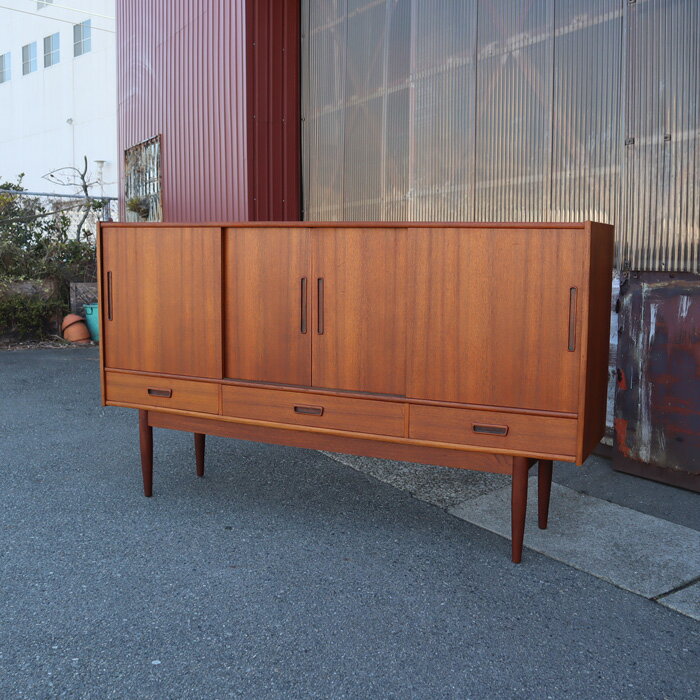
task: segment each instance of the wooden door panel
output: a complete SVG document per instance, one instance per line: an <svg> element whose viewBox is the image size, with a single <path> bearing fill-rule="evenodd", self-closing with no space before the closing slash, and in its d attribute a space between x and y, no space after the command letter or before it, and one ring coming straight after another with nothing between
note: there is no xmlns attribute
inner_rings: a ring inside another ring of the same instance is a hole
<svg viewBox="0 0 700 700"><path fill-rule="evenodd" d="M224 234L225 256L224 292L225 300L225 376L236 379L309 386L311 382L311 341L312 329L310 244L308 228L228 228ZM306 327L302 328L302 313L306 313ZM302 309L303 293L307 304Z"/></svg>
<svg viewBox="0 0 700 700"><path fill-rule="evenodd" d="M406 263L405 232L387 228L321 228L313 230L314 307L317 317L314 324L312 372L313 386L386 394L405 395L406 346ZM322 299L319 298L319 278L323 284ZM319 319L323 323L322 334L319 330Z"/></svg>
<svg viewBox="0 0 700 700"><path fill-rule="evenodd" d="M415 269L409 296L412 315L409 342L408 396L483 405L540 409L575 413L577 409L580 346L569 352L570 287L581 288L585 231L578 229L479 229L439 228L410 230L409 262ZM576 338L580 338L582 312L580 305L583 295L577 294Z"/></svg>
<svg viewBox="0 0 700 700"><path fill-rule="evenodd" d="M103 299L107 299L109 308L104 315L104 355L105 367L214 378L222 377L221 328L221 232L220 228L148 227L125 227L103 229L101 242ZM112 318L107 317L111 308Z"/></svg>

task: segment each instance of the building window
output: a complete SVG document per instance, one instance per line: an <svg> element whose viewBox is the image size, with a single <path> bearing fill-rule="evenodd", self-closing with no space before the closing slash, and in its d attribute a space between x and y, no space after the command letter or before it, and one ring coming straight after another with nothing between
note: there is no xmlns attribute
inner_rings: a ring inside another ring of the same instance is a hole
<svg viewBox="0 0 700 700"><path fill-rule="evenodd" d="M26 75L37 70L37 46L35 41L22 47L22 74Z"/></svg>
<svg viewBox="0 0 700 700"><path fill-rule="evenodd" d="M44 68L49 67L58 63L60 58L59 53L59 33L56 33L44 38Z"/></svg>
<svg viewBox="0 0 700 700"><path fill-rule="evenodd" d="M74 25L73 28L74 55L76 57L85 54L91 50L91 20L87 20L79 24Z"/></svg>
<svg viewBox="0 0 700 700"><path fill-rule="evenodd" d="M125 150L125 164L124 175L126 214L126 221L162 221L160 135L135 145Z"/></svg>
<svg viewBox="0 0 700 700"><path fill-rule="evenodd" d="M11 73L10 62L10 52L4 54L0 54L0 83L6 82L10 80Z"/></svg>

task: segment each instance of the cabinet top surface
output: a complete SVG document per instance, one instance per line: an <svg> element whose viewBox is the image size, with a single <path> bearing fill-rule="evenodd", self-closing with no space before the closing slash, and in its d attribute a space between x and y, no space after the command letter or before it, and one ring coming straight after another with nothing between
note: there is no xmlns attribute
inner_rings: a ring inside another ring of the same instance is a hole
<svg viewBox="0 0 700 700"><path fill-rule="evenodd" d="M208 227L219 228L249 228L253 227L276 228L425 228L464 228L487 229L509 228L522 229L583 229L587 225L595 222L499 222L417 222L399 221L395 222L339 221L320 222L314 221L259 221L243 222L101 222L101 228L128 228L135 227L140 228L167 227L172 228L183 227L204 228Z"/></svg>

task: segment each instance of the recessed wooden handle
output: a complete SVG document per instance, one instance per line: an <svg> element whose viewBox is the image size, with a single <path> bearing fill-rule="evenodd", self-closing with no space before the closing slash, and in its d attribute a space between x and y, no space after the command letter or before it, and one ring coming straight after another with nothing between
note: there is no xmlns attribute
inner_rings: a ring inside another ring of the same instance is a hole
<svg viewBox="0 0 700 700"><path fill-rule="evenodd" d="M303 335L307 333L307 278L303 277L301 280L300 315L301 319L300 324L300 331Z"/></svg>
<svg viewBox="0 0 700 700"><path fill-rule="evenodd" d="M319 335L324 333L324 278L318 278L317 283L318 321L317 319L317 331Z"/></svg>
<svg viewBox="0 0 700 700"><path fill-rule="evenodd" d="M474 433L501 436L506 436L508 432L508 426L493 425L479 424L473 424L472 427Z"/></svg>
<svg viewBox="0 0 700 700"><path fill-rule="evenodd" d="M299 414L316 415L323 415L324 408L320 406L316 406L294 405L294 412Z"/></svg>
<svg viewBox="0 0 700 700"><path fill-rule="evenodd" d="M576 323L577 287L570 287L569 312L568 344L568 351L574 352L576 347Z"/></svg>
<svg viewBox="0 0 700 700"><path fill-rule="evenodd" d="M172 390L168 389L148 388L147 393L152 396L168 398L172 398Z"/></svg>
<svg viewBox="0 0 700 700"><path fill-rule="evenodd" d="M108 270L107 275L107 308L108 320L111 321L113 320L112 295L112 272Z"/></svg>

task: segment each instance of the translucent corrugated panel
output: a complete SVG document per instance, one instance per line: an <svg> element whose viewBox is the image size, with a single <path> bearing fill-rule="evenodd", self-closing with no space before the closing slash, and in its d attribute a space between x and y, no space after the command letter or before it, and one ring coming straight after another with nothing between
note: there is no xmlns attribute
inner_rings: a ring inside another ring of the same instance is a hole
<svg viewBox="0 0 700 700"><path fill-rule="evenodd" d="M700 2L695 0L540 0L305 0L306 21L303 122L305 218L310 220L523 221L605 221L617 226L617 265L633 268L700 271L700 177L697 150L699 136Z"/></svg>
<svg viewBox="0 0 700 700"><path fill-rule="evenodd" d="M555 9L554 73L553 100L551 208L549 219L564 221L578 221L590 219L606 223L616 223L620 188L620 162L624 138L620 122L620 98L622 67L621 41L623 26L623 13L621 0L558 0Z"/></svg>
<svg viewBox="0 0 700 700"><path fill-rule="evenodd" d="M698 96L700 77L700 3L695 0L648 0L630 5L627 9L627 30L625 40L626 66L624 172L624 208L619 236L622 244L622 260L633 269L699 271L700 231L700 164L697 153L700 136L700 106Z"/></svg>

